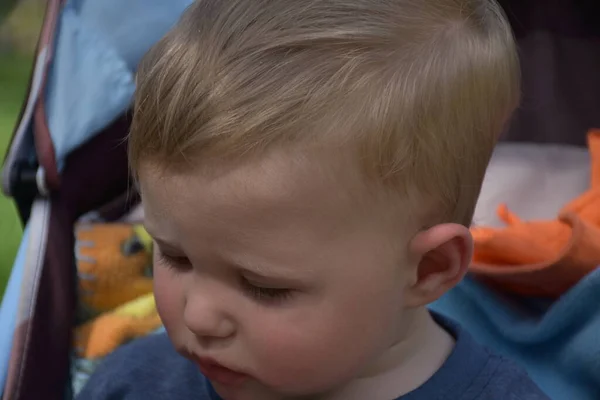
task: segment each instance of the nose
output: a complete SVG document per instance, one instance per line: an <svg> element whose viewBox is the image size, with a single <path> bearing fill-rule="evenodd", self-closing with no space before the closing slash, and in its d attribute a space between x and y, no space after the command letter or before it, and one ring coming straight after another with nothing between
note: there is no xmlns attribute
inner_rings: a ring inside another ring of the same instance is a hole
<svg viewBox="0 0 600 400"><path fill-rule="evenodd" d="M231 338L235 333L235 324L233 320L225 311L222 299L211 298L210 294L195 294L186 298L186 304L184 312L184 322L189 330L198 338L206 342L215 340Z"/></svg>

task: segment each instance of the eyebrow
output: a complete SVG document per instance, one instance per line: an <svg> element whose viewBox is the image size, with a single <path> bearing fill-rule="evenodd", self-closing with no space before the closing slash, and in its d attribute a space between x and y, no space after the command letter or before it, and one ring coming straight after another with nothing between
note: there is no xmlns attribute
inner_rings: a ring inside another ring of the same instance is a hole
<svg viewBox="0 0 600 400"><path fill-rule="evenodd" d="M258 281L264 280L268 281L273 280L295 285L306 284L306 278L304 278L297 273L294 273L287 269L273 267L263 262L257 263L249 263L246 259L239 257L224 258L225 263L230 266L243 272L246 277L251 279L255 279Z"/></svg>
<svg viewBox="0 0 600 400"><path fill-rule="evenodd" d="M301 277L291 275L287 272L275 272L275 267L263 267L264 263L248 263L243 257L226 257L220 254L220 258L225 265L243 272L246 277L251 279L270 281L275 280L283 282L287 284L294 284L298 285L306 282ZM161 248L165 248L172 251L184 253L178 246L164 239L154 236L151 230L146 225L145 227L146 231Z"/></svg>
<svg viewBox="0 0 600 400"><path fill-rule="evenodd" d="M155 242L162 248L166 248L170 250L179 251L181 251L179 247L173 243L169 242L169 241L159 237L153 233L153 231L148 225L144 224L144 228L146 231Z"/></svg>

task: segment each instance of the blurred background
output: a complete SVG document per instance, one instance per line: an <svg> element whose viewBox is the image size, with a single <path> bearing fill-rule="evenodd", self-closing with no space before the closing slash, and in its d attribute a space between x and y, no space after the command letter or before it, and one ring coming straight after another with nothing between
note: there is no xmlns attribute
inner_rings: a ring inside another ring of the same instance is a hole
<svg viewBox="0 0 600 400"><path fill-rule="evenodd" d="M23 101L32 64L32 58L42 22L45 6L45 0L0 0L0 160L3 159L19 112ZM21 229L16 210L12 202L0 193L0 301L4 291L21 237Z"/></svg>

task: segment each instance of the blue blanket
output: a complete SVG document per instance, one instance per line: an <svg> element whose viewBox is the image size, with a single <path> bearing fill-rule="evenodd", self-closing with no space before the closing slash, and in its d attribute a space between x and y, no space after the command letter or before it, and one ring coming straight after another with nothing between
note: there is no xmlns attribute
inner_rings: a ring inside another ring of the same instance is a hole
<svg viewBox="0 0 600 400"><path fill-rule="evenodd" d="M461 284L435 303L431 308L460 322L483 344L509 356L522 364L537 383L553 400L600 400L600 268L598 268L554 303L508 297L492 291L470 278L465 279Z"/></svg>

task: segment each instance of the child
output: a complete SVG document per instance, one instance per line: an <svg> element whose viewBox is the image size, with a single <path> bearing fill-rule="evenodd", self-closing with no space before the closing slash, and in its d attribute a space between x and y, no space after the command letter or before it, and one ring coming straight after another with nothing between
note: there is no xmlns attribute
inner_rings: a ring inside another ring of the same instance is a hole
<svg viewBox="0 0 600 400"><path fill-rule="evenodd" d="M466 272L473 250L468 228L492 148L518 100L518 63L510 28L495 2L484 0L199 0L189 8L177 26L146 55L138 71L138 85L130 143L131 166L141 190L147 227L155 242L155 301L168 335L154 335L127 345L106 360L80 395L82 399L219 399L234 400L325 399L332 400L547 399L521 369L476 344L470 336L453 322L427 311L426 306L457 284Z"/></svg>

